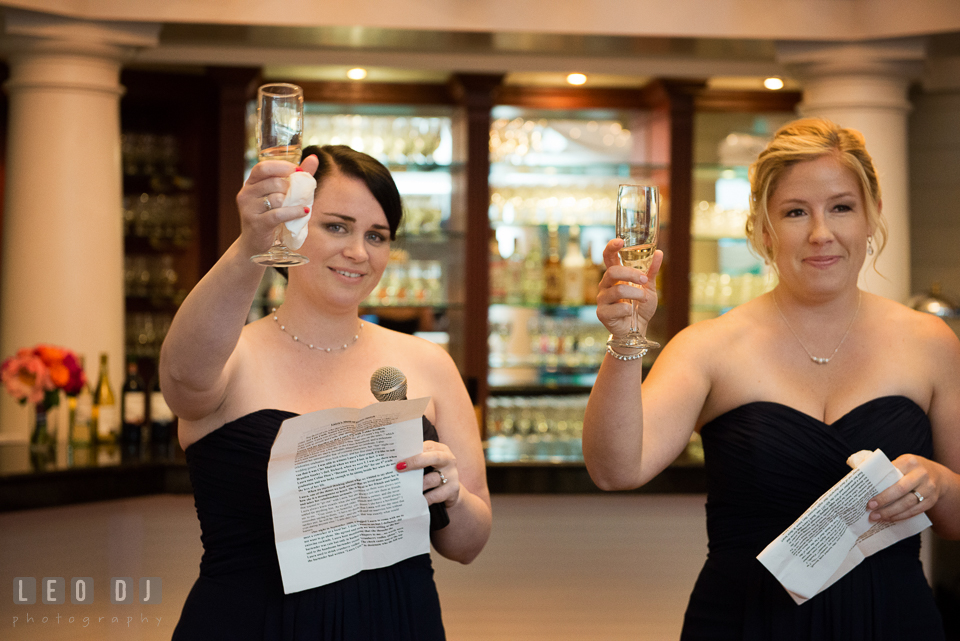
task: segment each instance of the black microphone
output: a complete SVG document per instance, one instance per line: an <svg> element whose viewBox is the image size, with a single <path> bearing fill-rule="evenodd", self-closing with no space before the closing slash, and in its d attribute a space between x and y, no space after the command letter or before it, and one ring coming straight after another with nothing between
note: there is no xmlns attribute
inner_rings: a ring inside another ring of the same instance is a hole
<svg viewBox="0 0 960 641"><path fill-rule="evenodd" d="M406 400L407 390L407 378L398 368L387 366L376 370L371 377L370 384L371 391L378 402L400 400ZM430 530L439 530L449 524L449 516L444 503L435 503L430 505ZM439 442L438 434L434 425L422 416L423 440L431 440ZM434 471L433 466L424 467L424 475Z"/></svg>

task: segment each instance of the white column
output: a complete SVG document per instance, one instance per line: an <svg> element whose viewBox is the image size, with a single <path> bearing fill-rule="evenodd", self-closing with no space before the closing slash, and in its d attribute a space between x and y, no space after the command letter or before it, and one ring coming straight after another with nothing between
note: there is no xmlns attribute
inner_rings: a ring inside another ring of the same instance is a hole
<svg viewBox="0 0 960 641"><path fill-rule="evenodd" d="M883 213L888 225L888 242L874 269L869 258L860 275L860 284L863 289L905 303L911 295L910 262L907 118L910 107L907 93L910 82L920 75L925 54L925 40L917 38L892 41L857 43L778 43L778 57L803 84L803 100L799 107L801 115L827 118L842 126L858 130L865 136L867 148L878 171L882 195Z"/></svg>
<svg viewBox="0 0 960 641"><path fill-rule="evenodd" d="M119 100L123 90L119 83L120 62L137 46L156 45L158 26L91 22L18 11L8 11L1 45L7 53L11 76L5 86L9 99L6 191L0 289L0 358L12 355L17 349L43 342L64 346L85 355L88 376L96 377L100 352L109 354L113 385L122 385L124 338L123 248ZM16 405L7 393L0 394L0 441L27 440L27 410Z"/></svg>

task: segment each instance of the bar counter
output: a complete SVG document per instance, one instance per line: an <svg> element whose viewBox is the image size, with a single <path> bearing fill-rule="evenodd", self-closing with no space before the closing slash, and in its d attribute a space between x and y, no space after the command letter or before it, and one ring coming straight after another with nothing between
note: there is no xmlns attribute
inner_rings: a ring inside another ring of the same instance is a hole
<svg viewBox="0 0 960 641"><path fill-rule="evenodd" d="M0 512L159 494L191 494L192 490L184 452L176 445L136 448L114 445L74 448L60 444L52 452L40 454L32 452L27 444L2 444L0 448ZM582 461L527 460L526 461L487 463L488 486L493 494L576 494L602 492L591 480ZM635 493L704 493L707 487L701 459L686 453L669 468Z"/></svg>

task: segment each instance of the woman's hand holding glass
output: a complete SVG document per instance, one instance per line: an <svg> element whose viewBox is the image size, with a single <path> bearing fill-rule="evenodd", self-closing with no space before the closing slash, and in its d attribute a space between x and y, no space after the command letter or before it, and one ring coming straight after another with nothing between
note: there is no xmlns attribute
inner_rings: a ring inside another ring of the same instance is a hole
<svg viewBox="0 0 960 641"><path fill-rule="evenodd" d="M623 247L624 241L618 238L610 241L603 250L604 263L607 269L599 285L597 313L598 318L614 337L626 336L631 330L633 319L633 301L636 301L638 315L644 326L638 328L642 334L657 309L658 299L656 287L656 276L663 261L663 252L656 249L649 271L645 273L637 269L622 265L619 258L619 252Z"/></svg>
<svg viewBox="0 0 960 641"><path fill-rule="evenodd" d="M304 216L309 212L303 207L281 207L288 188L288 177L299 168L290 162L276 160L262 161L254 166L236 199L241 221L241 241L248 255L260 254L267 251L274 245L277 227L286 222ZM319 162L316 156L311 155L300 164L299 169L312 175L317 169Z"/></svg>
<svg viewBox="0 0 960 641"><path fill-rule="evenodd" d="M616 210L616 237L624 241L619 251L621 264L641 271L649 275L649 270L657 245L659 233L659 214L660 200L658 187L649 185L623 184L619 186ZM659 348L660 344L646 338L644 330L639 329L640 317L636 302L634 304L633 323L625 334L614 334L608 342L608 348L623 356L616 348L636 349L641 357L648 349Z"/></svg>

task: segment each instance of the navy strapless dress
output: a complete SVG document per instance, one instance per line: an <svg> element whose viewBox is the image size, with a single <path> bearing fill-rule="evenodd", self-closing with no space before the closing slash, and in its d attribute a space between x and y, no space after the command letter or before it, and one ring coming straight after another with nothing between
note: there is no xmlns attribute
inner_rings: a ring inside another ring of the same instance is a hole
<svg viewBox="0 0 960 641"><path fill-rule="evenodd" d="M201 528L204 551L200 565L200 574L187 599L172 638L177 641L245 640L404 641L437 641L445 639L438 596L429 554L413 557L390 567L366 571L334 583L285 596L276 551L267 477L269 454L281 423L297 414L278 410L261 410L232 421L188 447L186 453Z"/></svg>
<svg viewBox="0 0 960 641"><path fill-rule="evenodd" d="M889 396L868 401L830 425L787 406L769 402L752 402L719 416L701 429L708 483L707 514L709 554L688 603L681 640L737 640L936 641L944 639L941 619L919 561L919 534L874 554L825 591L799 606L755 557L821 495L850 471L845 461L854 451L881 449L892 460L905 453L933 457L931 423L921 407L904 396Z"/></svg>

